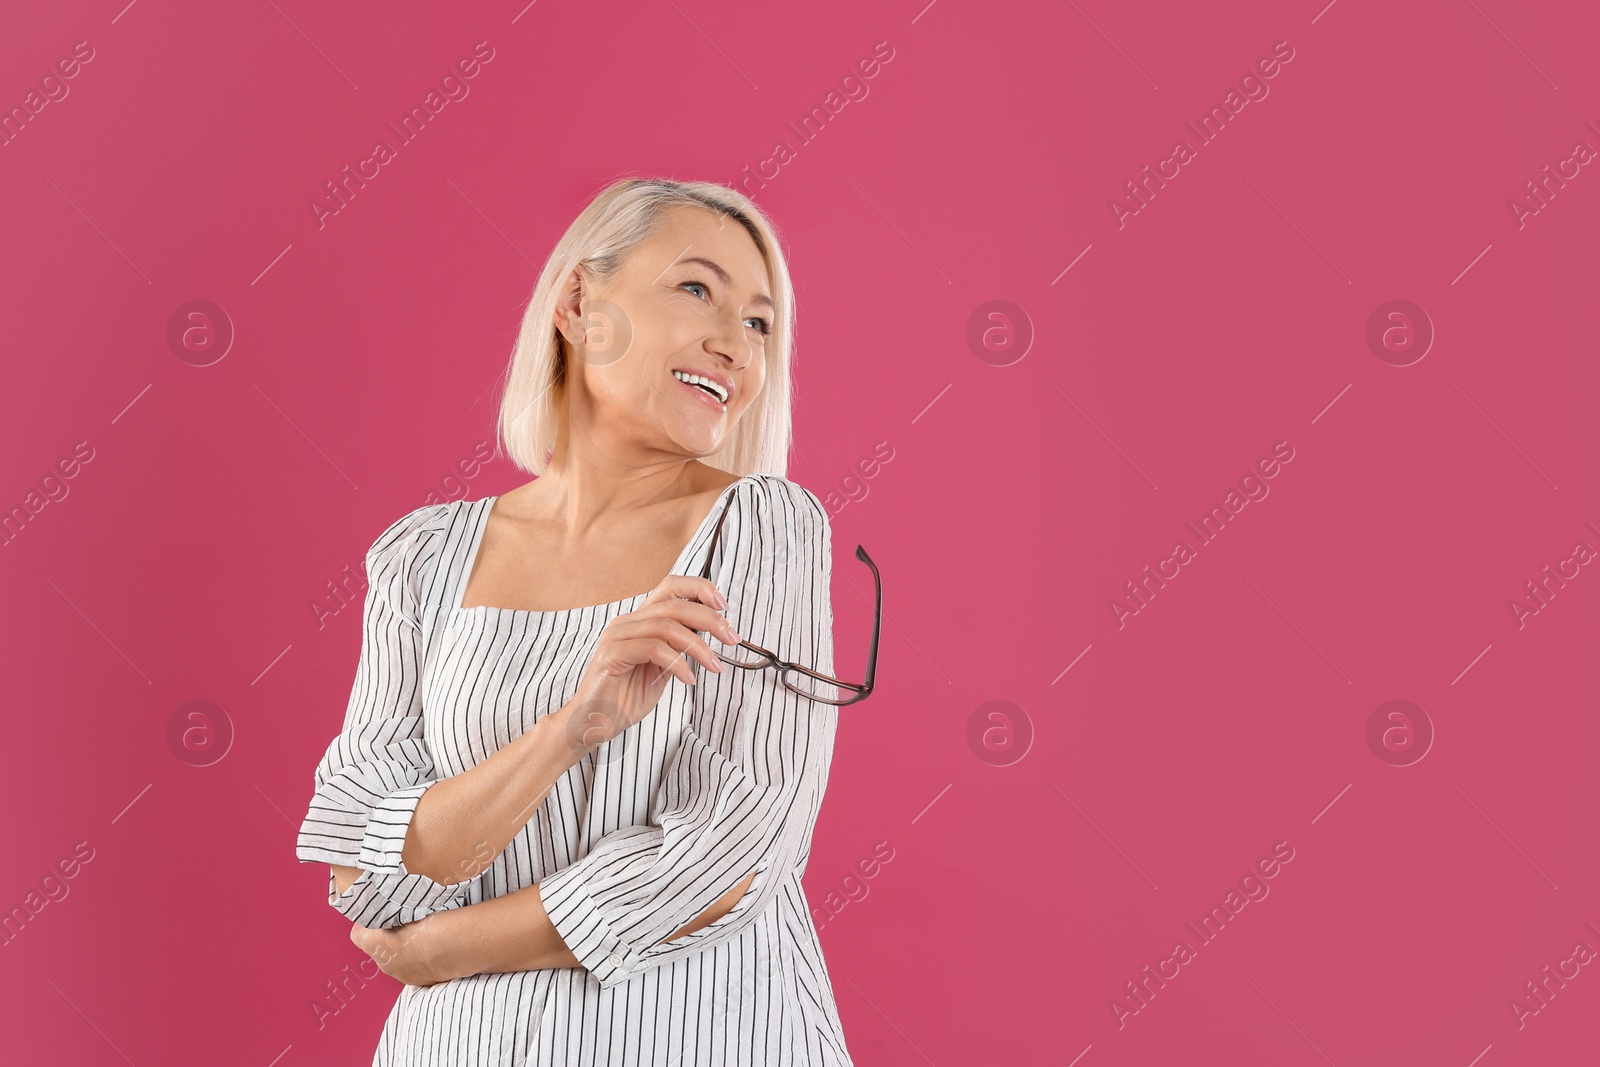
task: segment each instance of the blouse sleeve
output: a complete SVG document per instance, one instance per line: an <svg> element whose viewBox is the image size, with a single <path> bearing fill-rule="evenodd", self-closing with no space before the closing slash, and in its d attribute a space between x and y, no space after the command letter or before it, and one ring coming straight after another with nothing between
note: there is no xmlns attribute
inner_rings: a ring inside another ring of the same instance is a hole
<svg viewBox="0 0 1600 1067"><path fill-rule="evenodd" d="M647 970L694 954L737 935L777 896L790 876L802 874L829 770L838 714L836 706L801 697L782 686L777 669L711 671L691 660L699 683L690 689L690 717L662 777L649 821L606 833L584 857L540 881L539 893L556 931L602 988L610 988ZM732 605L728 618L743 638L784 658L833 675L832 611L830 597L831 533L826 512L814 494L776 475L765 475L734 490L710 577ZM666 943L662 942L755 871L757 875L733 909L709 926ZM712 649L726 647L708 636Z"/></svg>
<svg viewBox="0 0 1600 1067"><path fill-rule="evenodd" d="M423 732L421 675L424 653L421 625L422 586L437 560L447 526L448 505L425 505L394 522L377 538L365 557L369 583L364 600L362 648L344 723L315 770L315 791L297 838L297 857L304 862L321 862L361 868L359 879L340 895L330 870L328 903L355 923L372 928L387 928L418 920L430 912L463 906L472 880L446 885L407 870L401 858L408 827L421 794L438 779L435 762Z"/></svg>

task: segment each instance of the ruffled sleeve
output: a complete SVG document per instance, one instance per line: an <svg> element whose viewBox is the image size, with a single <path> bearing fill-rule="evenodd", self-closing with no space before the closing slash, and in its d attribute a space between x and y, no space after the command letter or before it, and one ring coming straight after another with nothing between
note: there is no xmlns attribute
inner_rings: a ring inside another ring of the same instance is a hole
<svg viewBox="0 0 1600 1067"><path fill-rule="evenodd" d="M463 906L473 881L445 885L406 869L401 856L410 821L421 796L438 778L435 760L422 731L423 591L428 588L442 549L450 515L450 504L420 507L395 521L375 540L365 557L369 583L364 600L362 647L344 723L315 770L315 791L298 835L296 855L303 862L319 862L361 868L360 878L341 895L329 871L329 904L354 922L373 928L387 928L415 921L428 913Z"/></svg>

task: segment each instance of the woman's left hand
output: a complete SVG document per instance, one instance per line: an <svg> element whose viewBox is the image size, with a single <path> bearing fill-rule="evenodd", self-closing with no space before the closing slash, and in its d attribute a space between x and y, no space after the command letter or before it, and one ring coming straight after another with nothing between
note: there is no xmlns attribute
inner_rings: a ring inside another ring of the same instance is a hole
<svg viewBox="0 0 1600 1067"><path fill-rule="evenodd" d="M350 939L374 960L383 972L406 985L428 986L461 977L453 963L450 938L447 929L451 911L432 913L417 921L390 929L372 929L354 923Z"/></svg>

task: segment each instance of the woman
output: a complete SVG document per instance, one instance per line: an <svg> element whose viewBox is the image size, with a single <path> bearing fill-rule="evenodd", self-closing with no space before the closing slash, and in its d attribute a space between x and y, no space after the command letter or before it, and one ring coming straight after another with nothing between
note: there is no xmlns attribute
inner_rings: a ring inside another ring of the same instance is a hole
<svg viewBox="0 0 1600 1067"><path fill-rule="evenodd" d="M625 1064L850 1064L834 1000L801 882L832 756L838 708L785 689L776 670L741 670L718 660L742 639L832 675L831 528L817 496L782 477L788 449L793 292L774 229L749 200L722 185L626 179L607 188L577 217L540 274L514 351L498 424L507 454L536 479L497 497L424 506L396 520L369 549L362 652L344 726L316 770L316 792L297 842L299 860L331 863L329 903L355 922L351 939L405 985L383 1029L374 1065Z"/></svg>

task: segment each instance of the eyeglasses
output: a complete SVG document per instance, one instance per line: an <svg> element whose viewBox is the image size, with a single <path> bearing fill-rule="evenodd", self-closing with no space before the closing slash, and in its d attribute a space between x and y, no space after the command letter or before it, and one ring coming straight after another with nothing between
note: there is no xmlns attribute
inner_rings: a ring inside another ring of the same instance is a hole
<svg viewBox="0 0 1600 1067"><path fill-rule="evenodd" d="M785 661L772 652L750 642L741 640L734 646L732 655L712 650L721 661L740 668L754 670L775 667L780 670L780 679L785 688L803 697L837 706L846 706L866 699L873 691L881 627L882 589L878 568L862 546L858 545L854 554L872 570L875 588L874 621L864 683L850 683L799 664ZM709 581L712 561L728 509L726 504L717 524L700 577ZM849 696L830 695L829 689L849 691Z"/></svg>

